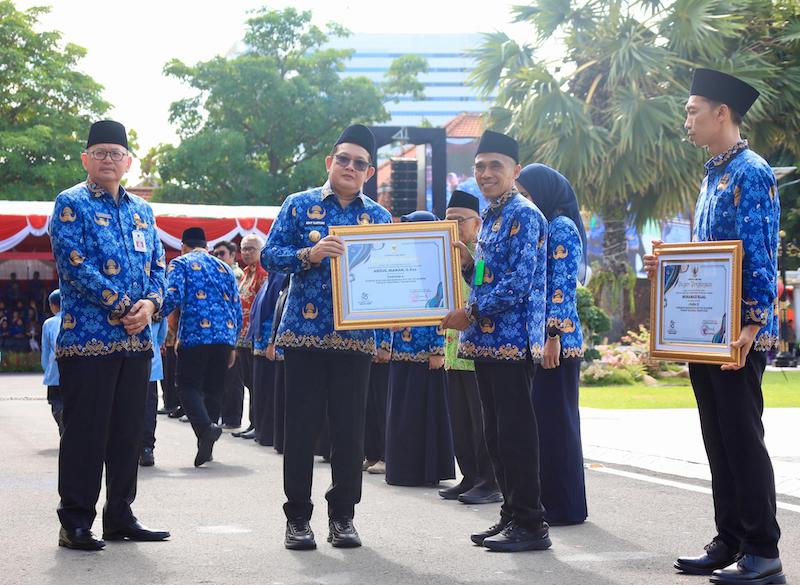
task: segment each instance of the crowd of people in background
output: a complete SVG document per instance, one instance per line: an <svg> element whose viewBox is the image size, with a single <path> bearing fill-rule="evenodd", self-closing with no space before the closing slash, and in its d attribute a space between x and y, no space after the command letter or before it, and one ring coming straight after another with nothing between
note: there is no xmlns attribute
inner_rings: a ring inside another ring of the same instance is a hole
<svg viewBox="0 0 800 585"><path fill-rule="evenodd" d="M0 350L19 352L39 351L41 347L42 324L50 315L47 296L51 289L52 283L41 280L39 272L34 272L31 280L21 282L16 273L11 272L7 281L0 280Z"/></svg>

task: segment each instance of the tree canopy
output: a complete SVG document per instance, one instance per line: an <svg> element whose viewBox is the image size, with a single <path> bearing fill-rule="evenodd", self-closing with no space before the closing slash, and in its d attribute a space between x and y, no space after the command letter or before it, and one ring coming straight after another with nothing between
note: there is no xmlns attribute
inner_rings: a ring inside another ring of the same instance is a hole
<svg viewBox="0 0 800 585"><path fill-rule="evenodd" d="M144 161L144 168L158 171L162 185L156 192L157 200L208 203L255 204L278 204L288 193L321 183L325 175L324 159L341 130L354 122L370 124L388 119L383 88L364 77L341 76L345 62L352 54L351 50L333 49L328 46L329 39L347 36L347 30L336 24L330 24L325 31L313 24L311 13L288 8L284 10L261 8L249 19L241 50L231 57L219 57L190 66L175 59L166 65L165 73L184 82L195 90L196 94L171 104L170 121L177 125L181 141L178 146L163 145L151 151ZM414 84L417 72L424 70L426 63L404 61L392 70L387 80L392 92L420 92L420 88Z"/></svg>
<svg viewBox="0 0 800 585"><path fill-rule="evenodd" d="M84 178L85 174L78 161L90 124L108 110L109 106L101 97L102 86L77 69L77 64L86 53L85 49L71 43L63 44L59 32L36 32L39 17L49 9L38 7L19 11L10 0L0 0L0 120L0 199L21 200L38 200L53 196L60 190Z"/></svg>

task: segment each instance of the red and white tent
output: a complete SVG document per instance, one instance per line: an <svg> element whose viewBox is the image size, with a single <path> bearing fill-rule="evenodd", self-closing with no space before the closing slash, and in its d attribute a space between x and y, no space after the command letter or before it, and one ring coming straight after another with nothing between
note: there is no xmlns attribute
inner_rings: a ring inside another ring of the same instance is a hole
<svg viewBox="0 0 800 585"><path fill-rule="evenodd" d="M230 240L249 234L258 234L264 239L280 208L275 206L229 206L151 203L156 219L159 235L167 250L179 250L181 234L186 227L199 226L205 230L210 246L222 240ZM53 202L0 201L0 254L14 252L17 257L27 253L32 258L43 258L51 251L48 233L49 220L54 206Z"/></svg>

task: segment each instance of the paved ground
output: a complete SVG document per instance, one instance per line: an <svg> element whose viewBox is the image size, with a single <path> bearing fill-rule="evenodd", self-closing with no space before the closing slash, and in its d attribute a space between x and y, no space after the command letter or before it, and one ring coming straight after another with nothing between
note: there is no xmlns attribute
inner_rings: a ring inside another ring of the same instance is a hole
<svg viewBox="0 0 800 585"><path fill-rule="evenodd" d="M583 526L552 529L553 549L544 553L495 554L470 544L468 532L490 525L496 518L497 506L471 507L439 499L434 489L388 487L381 477L365 476L364 496L356 521L366 546L345 552L325 545L326 526L323 493L329 479L329 465L317 462L313 498L322 505L312 521L321 548L314 552L289 552L283 548L281 457L269 449L225 435L215 450L215 461L198 470L192 467L194 441L188 425L159 417L156 467L141 470L135 513L149 526L170 528L174 537L167 543L110 543L102 553L83 553L57 548L56 489L57 434L45 400L29 399L43 394L35 376L0 376L0 425L4 439L0 447L0 516L3 528L0 583L17 585L126 584L420 584L512 583L618 585L708 583L706 578L677 575L670 567L676 554L699 551L712 534L711 502L707 481L669 476L639 469L588 461L587 475L590 521ZM800 513L783 508L779 510L784 565L790 584L800 578ZM800 500L783 495L780 501L800 510ZM593 441L590 423L584 432L588 443Z"/></svg>

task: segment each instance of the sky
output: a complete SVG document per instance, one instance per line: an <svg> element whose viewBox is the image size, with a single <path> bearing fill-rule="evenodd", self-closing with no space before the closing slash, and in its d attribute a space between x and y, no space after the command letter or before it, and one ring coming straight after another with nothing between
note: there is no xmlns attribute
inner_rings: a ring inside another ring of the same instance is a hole
<svg viewBox="0 0 800 585"><path fill-rule="evenodd" d="M291 5L301 10L311 10L317 25L335 21L355 32L465 33L503 30L515 38L522 38L530 33L524 26L511 24L511 6L522 1L494 0L489 2L472 0L405 0L397 3L372 0L295 0L291 2L268 2L256 0L228 0L212 3L184 0L139 0L135 2L95 2L83 0L16 0L19 10L42 5L51 6L51 12L40 18L39 30L60 30L64 40L86 48L88 52L78 68L104 86L103 97L114 106L108 115L137 130L141 155L150 148L164 142L178 143L175 130L168 122L169 103L191 94L192 89L162 74L163 66L174 57L190 65L226 53L243 37L248 11L264 6L279 10ZM138 161L135 161L129 178L136 182L138 175Z"/></svg>

